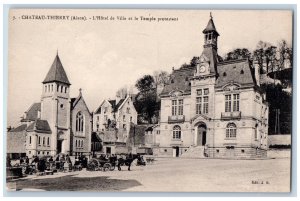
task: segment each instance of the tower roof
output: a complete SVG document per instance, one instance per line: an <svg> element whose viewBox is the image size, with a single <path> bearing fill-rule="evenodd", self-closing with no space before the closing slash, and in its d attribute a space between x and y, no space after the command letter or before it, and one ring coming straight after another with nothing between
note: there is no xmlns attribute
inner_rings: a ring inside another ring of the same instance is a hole
<svg viewBox="0 0 300 201"><path fill-rule="evenodd" d="M210 16L210 20L209 20L207 25L205 29L204 28L203 33L205 33L213 31L214 32L219 36L219 33L218 33L214 24L212 16Z"/></svg>
<svg viewBox="0 0 300 201"><path fill-rule="evenodd" d="M63 67L59 57L58 54L57 54L53 63L46 77L42 83L46 83L53 82L55 81L64 83L70 85L70 83L67 76L65 71Z"/></svg>

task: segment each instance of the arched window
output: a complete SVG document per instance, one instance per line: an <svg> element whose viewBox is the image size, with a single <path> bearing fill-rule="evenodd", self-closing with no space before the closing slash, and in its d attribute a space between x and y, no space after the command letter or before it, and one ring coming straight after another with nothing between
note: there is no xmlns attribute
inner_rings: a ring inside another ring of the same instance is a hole
<svg viewBox="0 0 300 201"><path fill-rule="evenodd" d="M39 135L38 140L38 144L41 145L41 137Z"/></svg>
<svg viewBox="0 0 300 201"><path fill-rule="evenodd" d="M47 140L47 144L49 147L50 143L50 137L48 137Z"/></svg>
<svg viewBox="0 0 300 201"><path fill-rule="evenodd" d="M51 86L51 92L53 92L53 83Z"/></svg>
<svg viewBox="0 0 300 201"><path fill-rule="evenodd" d="M236 125L234 123L230 123L227 125L226 132L226 138L236 138Z"/></svg>
<svg viewBox="0 0 300 201"><path fill-rule="evenodd" d="M43 147L45 144L45 137L43 137Z"/></svg>
<svg viewBox="0 0 300 201"><path fill-rule="evenodd" d="M63 91L63 86L61 86L61 94Z"/></svg>
<svg viewBox="0 0 300 201"><path fill-rule="evenodd" d="M67 87L65 87L65 93L67 93Z"/></svg>
<svg viewBox="0 0 300 201"><path fill-rule="evenodd" d="M81 112L78 112L76 116L76 131L79 132L83 132L84 126L84 118Z"/></svg>
<svg viewBox="0 0 300 201"><path fill-rule="evenodd" d="M59 92L59 84L57 84L57 92Z"/></svg>
<svg viewBox="0 0 300 201"><path fill-rule="evenodd" d="M30 135L29 137L29 144L33 143L32 142L32 139Z"/></svg>
<svg viewBox="0 0 300 201"><path fill-rule="evenodd" d="M181 130L180 126L177 126L177 125L173 127L173 139L181 139Z"/></svg>
<svg viewBox="0 0 300 201"><path fill-rule="evenodd" d="M45 92L47 92L47 85L45 85Z"/></svg>

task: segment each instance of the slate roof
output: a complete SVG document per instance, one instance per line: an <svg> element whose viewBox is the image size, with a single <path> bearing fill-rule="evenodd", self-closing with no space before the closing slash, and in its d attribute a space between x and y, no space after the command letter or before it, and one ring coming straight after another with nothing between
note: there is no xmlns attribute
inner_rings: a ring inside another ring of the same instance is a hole
<svg viewBox="0 0 300 201"><path fill-rule="evenodd" d="M47 83L51 82L56 81L70 85L70 83L67 76L65 71L60 60L59 56L57 54L52 65L46 77L42 83Z"/></svg>
<svg viewBox="0 0 300 201"><path fill-rule="evenodd" d="M211 47L207 47L203 49L203 53L201 54L205 55L206 58L208 58L209 62L210 69L210 73L215 74L217 71L218 56L217 51L215 48Z"/></svg>
<svg viewBox="0 0 300 201"><path fill-rule="evenodd" d="M205 33L213 31L219 36L219 33L217 31L213 21L212 17L211 17L206 27L203 31L203 33Z"/></svg>
<svg viewBox="0 0 300 201"><path fill-rule="evenodd" d="M126 99L121 99L117 104L116 106L115 104L115 107L113 109L114 112L118 112L117 111L124 101Z"/></svg>
<svg viewBox="0 0 300 201"><path fill-rule="evenodd" d="M102 141L99 135L95 132L92 133L91 141L94 142L102 142Z"/></svg>
<svg viewBox="0 0 300 201"><path fill-rule="evenodd" d="M26 112L26 114L25 118L21 120L21 122L24 121L29 121L27 120L33 121L37 119L38 117L38 111L41 111L41 103L33 103L30 107Z"/></svg>
<svg viewBox="0 0 300 201"><path fill-rule="evenodd" d="M26 130L27 126L26 124L23 124L19 126L10 130L9 132L21 132Z"/></svg>
<svg viewBox="0 0 300 201"><path fill-rule="evenodd" d="M26 130L27 131L33 131L45 133L51 133L51 129L49 125L47 120L42 120L38 119L36 120L31 124L30 124Z"/></svg>
<svg viewBox="0 0 300 201"><path fill-rule="evenodd" d="M247 59L240 59L242 60L237 60L219 63L218 66L218 72L219 76L216 82L216 87L222 87L226 84L231 83L237 83L241 85L242 86L255 86L256 84L256 80L255 78L253 69L250 67L249 62Z"/></svg>
<svg viewBox="0 0 300 201"><path fill-rule="evenodd" d="M161 94L161 96L164 96L169 95L170 92L176 90L184 91L182 92L185 94L189 94L191 90L190 82L189 80L194 74L196 67L186 67L176 70L174 70L170 77L170 82L167 84L165 86Z"/></svg>

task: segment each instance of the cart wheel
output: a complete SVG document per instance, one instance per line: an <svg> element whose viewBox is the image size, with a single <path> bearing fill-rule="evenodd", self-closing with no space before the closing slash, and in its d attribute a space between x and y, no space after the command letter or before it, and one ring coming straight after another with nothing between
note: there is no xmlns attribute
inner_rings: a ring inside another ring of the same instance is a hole
<svg viewBox="0 0 300 201"><path fill-rule="evenodd" d="M110 170L111 166L111 164L107 163L106 162L103 166L103 170L104 172Z"/></svg>
<svg viewBox="0 0 300 201"><path fill-rule="evenodd" d="M115 169L115 165L111 165L110 169L108 170L113 171Z"/></svg>
<svg viewBox="0 0 300 201"><path fill-rule="evenodd" d="M95 171L99 168L99 164L97 160L92 160L88 163L87 168L87 170L91 171Z"/></svg>

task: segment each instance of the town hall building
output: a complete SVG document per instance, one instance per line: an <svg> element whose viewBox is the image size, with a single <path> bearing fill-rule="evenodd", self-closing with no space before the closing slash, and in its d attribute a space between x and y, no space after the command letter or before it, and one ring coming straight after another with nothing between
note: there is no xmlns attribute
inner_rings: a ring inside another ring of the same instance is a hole
<svg viewBox="0 0 300 201"><path fill-rule="evenodd" d="M204 43L203 50L195 67L187 66L173 71L170 76L170 82L164 88L161 94L161 101L160 134L156 136L156 144L160 145L154 149L154 154L178 157L179 156L205 157L220 158L249 158L266 157L267 150L268 122L268 106L265 96L260 87L260 81L258 70L258 66L247 59L243 59L231 61L222 61L218 55L218 34L212 16L203 32L204 36Z"/></svg>

